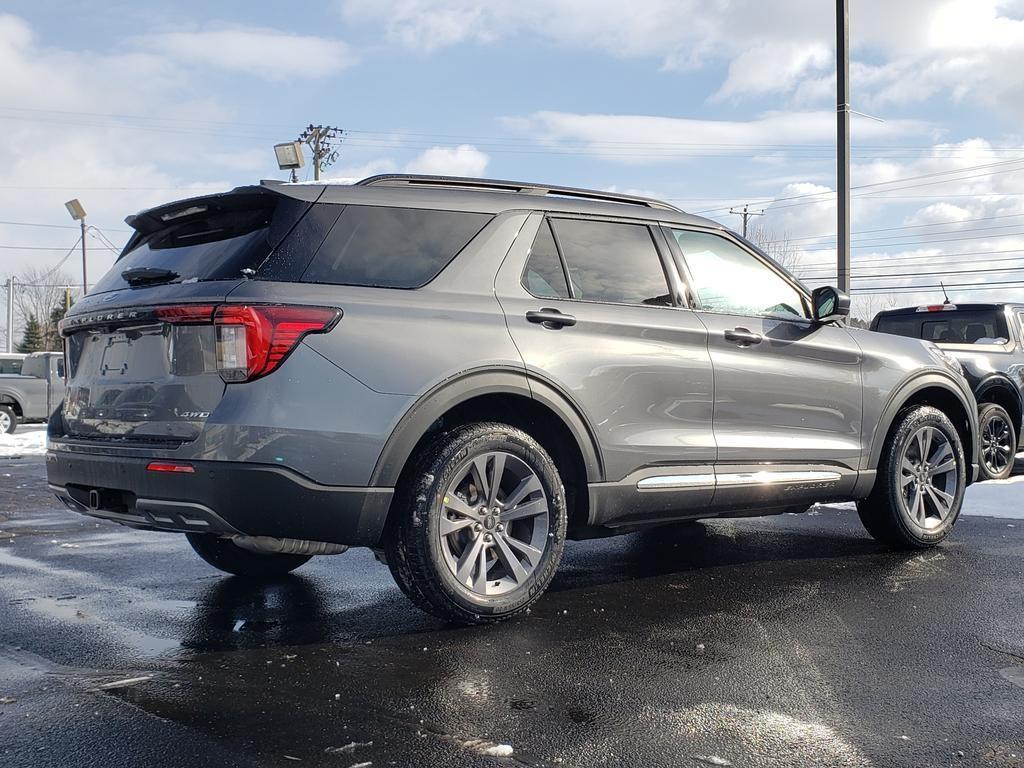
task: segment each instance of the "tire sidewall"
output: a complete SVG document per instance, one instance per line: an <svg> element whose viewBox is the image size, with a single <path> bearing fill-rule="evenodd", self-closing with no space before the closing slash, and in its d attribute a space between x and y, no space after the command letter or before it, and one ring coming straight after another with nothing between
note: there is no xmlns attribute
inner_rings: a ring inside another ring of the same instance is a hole
<svg viewBox="0 0 1024 768"><path fill-rule="evenodd" d="M558 566L564 545L567 519L564 489L553 461L531 438L515 429L496 427L483 433L471 436L468 440L447 444L430 469L421 479L420 490L415 499L412 526L413 535L419 536L438 587L446 598L463 611L486 616L511 614L535 600L546 590ZM442 498L451 483L473 457L493 451L509 453L523 460L537 475L548 501L548 540L541 561L529 577L525 586L501 595L481 596L461 585L449 568L443 553L439 519L443 512Z"/></svg>
<svg viewBox="0 0 1024 768"><path fill-rule="evenodd" d="M0 410L9 418L9 426L5 429L0 429L0 434L12 434L15 432L18 425L18 421L17 416L10 406L0 405Z"/></svg>
<svg viewBox="0 0 1024 768"><path fill-rule="evenodd" d="M997 404L987 403L981 407L979 415L979 445L980 443L980 436L984 434L986 424L998 415L1007 425L1010 432L1011 454L1006 468L1002 473L994 474L989 471L984 461L983 454L983 448L980 464L981 480L1005 479L1013 472L1015 450L1018 437L1010 416L1006 410Z"/></svg>
<svg viewBox="0 0 1024 768"><path fill-rule="evenodd" d="M953 424L942 412L929 406L908 411L893 437L886 463L888 500L895 524L908 540L922 546L929 546L944 540L959 518L966 487L966 460L961 439ZM901 474L900 467L904 451L911 437L921 428L928 426L935 428L942 432L953 449L957 465L957 490L952 511L938 528L930 529L923 528L914 521L905 510L901 498L900 478Z"/></svg>

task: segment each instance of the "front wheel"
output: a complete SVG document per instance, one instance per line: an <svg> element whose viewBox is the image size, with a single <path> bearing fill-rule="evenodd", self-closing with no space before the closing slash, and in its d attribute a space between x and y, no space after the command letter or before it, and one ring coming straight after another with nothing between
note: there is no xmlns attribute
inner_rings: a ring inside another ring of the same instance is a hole
<svg viewBox="0 0 1024 768"><path fill-rule="evenodd" d="M981 455L980 480L1004 479L1010 476L1013 469L1017 443L1017 438L1011 418L1005 409L995 403L986 403L979 408L979 433L981 437L980 451Z"/></svg>
<svg viewBox="0 0 1024 768"><path fill-rule="evenodd" d="M238 546L229 539L210 534L194 533L187 533L186 538L199 557L215 568L234 575L256 579L271 579L282 576L298 568L309 560L310 556L304 555L257 553Z"/></svg>
<svg viewBox="0 0 1024 768"><path fill-rule="evenodd" d="M0 434L7 434L14 433L17 427L18 423L17 415L11 407L6 405L0 405Z"/></svg>
<svg viewBox="0 0 1024 768"><path fill-rule="evenodd" d="M504 424L481 423L462 427L440 436L413 458L388 525L385 543L387 564L403 592L426 611L443 618L467 624L495 622L523 612L541 596L553 578L564 547L567 517L564 489L554 463L541 446L525 432Z"/></svg>
<svg viewBox="0 0 1024 768"><path fill-rule="evenodd" d="M933 407L920 406L907 408L899 414L894 428L883 451L874 489L868 498L857 503L859 515L867 531L879 541L900 548L926 548L936 545L948 535L959 515L966 486L966 463L960 437L952 423L945 414Z"/></svg>

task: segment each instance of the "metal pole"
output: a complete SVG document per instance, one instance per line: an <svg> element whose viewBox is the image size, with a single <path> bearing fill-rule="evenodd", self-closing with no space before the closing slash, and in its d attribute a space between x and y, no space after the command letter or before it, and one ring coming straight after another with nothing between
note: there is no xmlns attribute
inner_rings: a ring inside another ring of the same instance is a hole
<svg viewBox="0 0 1024 768"><path fill-rule="evenodd" d="M8 354L14 352L14 294L15 280L13 276L6 281L7 293L7 333L6 350Z"/></svg>
<svg viewBox="0 0 1024 768"><path fill-rule="evenodd" d="M84 298L88 288L87 273L87 257L86 234L87 228L84 216L80 221L81 227L81 241L82 263L82 294Z"/></svg>
<svg viewBox="0 0 1024 768"><path fill-rule="evenodd" d="M848 0L836 0L836 29L837 87L837 279L839 290L850 293L850 125L849 108L849 41Z"/></svg>
<svg viewBox="0 0 1024 768"><path fill-rule="evenodd" d="M320 178L320 127L314 129L314 150L313 154L314 170L314 180L319 182Z"/></svg>

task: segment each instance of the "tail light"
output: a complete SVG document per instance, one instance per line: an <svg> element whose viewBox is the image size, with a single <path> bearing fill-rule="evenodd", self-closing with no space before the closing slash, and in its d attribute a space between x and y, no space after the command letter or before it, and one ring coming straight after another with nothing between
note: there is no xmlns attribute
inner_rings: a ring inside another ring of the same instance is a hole
<svg viewBox="0 0 1024 768"><path fill-rule="evenodd" d="M241 382L254 380L273 372L307 334L327 332L332 329L342 315L341 310L326 307L251 305L181 305L161 307L156 310L156 316L168 324L179 325L214 324L216 337L216 358L218 373L227 382Z"/></svg>

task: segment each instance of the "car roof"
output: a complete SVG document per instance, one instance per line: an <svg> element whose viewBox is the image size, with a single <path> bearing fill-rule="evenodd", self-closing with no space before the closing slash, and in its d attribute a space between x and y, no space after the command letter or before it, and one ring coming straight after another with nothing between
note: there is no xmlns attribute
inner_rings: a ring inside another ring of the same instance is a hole
<svg viewBox="0 0 1024 768"><path fill-rule="evenodd" d="M487 179L394 174L370 177L355 183L287 183L268 179L257 185L239 187L227 192L180 200L145 210L126 218L126 222L138 231L154 228L162 218L198 205L222 206L231 198L272 193L309 202L362 205L382 205L419 208L433 207L495 214L511 210L533 210L664 222L672 224L693 225L726 230L720 223L684 212L665 202L641 197L586 189Z"/></svg>

